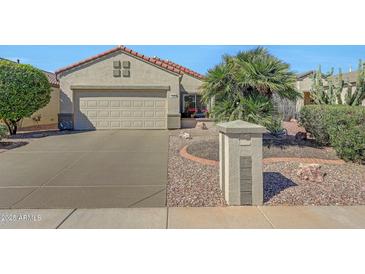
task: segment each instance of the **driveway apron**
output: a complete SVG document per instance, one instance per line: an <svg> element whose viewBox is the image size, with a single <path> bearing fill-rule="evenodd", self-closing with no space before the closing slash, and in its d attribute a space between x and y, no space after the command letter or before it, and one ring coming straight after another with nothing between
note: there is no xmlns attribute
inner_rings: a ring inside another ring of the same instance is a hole
<svg viewBox="0 0 365 274"><path fill-rule="evenodd" d="M110 130L106 131L74 132L32 140L28 145L0 154L0 208L101 208L124 207L161 207L166 205L167 164L168 146L168 132L164 130Z"/></svg>

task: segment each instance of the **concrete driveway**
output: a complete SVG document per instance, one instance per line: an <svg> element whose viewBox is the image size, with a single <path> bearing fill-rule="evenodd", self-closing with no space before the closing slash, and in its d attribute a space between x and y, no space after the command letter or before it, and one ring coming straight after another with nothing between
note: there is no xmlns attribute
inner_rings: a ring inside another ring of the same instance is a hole
<svg viewBox="0 0 365 274"><path fill-rule="evenodd" d="M123 207L160 207L166 205L167 163L168 151L168 132L164 130L119 130L113 131L74 132L69 134L50 136L32 140L29 144L0 154L0 208L100 208Z"/></svg>

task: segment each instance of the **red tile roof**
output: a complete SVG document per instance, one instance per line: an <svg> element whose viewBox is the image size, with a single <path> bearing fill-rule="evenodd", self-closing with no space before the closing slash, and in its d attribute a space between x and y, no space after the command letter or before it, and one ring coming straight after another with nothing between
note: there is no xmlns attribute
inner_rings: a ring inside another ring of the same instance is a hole
<svg viewBox="0 0 365 274"><path fill-rule="evenodd" d="M184 75L182 74L187 74L196 78L200 79L204 76L187 68L179 65L170 61L161 59L156 57L152 58L141 54L130 49L124 46L117 46L117 47L86 59L76 63L60 69L56 71L56 75L68 70L79 66L112 53L120 50L135 57L139 58L145 61L158 66L165 69L177 74Z"/></svg>
<svg viewBox="0 0 365 274"><path fill-rule="evenodd" d="M199 79L202 79L204 76L200 74L185 67L175 63L169 60L164 60L157 57L155 57L151 59L153 59L157 61L159 61L171 66L179 70L182 74L186 74L190 75Z"/></svg>
<svg viewBox="0 0 365 274"><path fill-rule="evenodd" d="M51 86L55 87L59 87L59 83L57 79L56 74L46 71L43 71L47 77L49 82L51 85Z"/></svg>

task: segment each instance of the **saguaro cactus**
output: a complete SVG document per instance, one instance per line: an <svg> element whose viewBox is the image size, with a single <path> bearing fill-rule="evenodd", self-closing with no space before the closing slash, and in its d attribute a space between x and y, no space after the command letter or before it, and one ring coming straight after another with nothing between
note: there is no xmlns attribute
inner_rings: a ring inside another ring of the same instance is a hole
<svg viewBox="0 0 365 274"><path fill-rule="evenodd" d="M337 86L336 88L334 84L332 78L334 69L332 68L330 72L326 74L323 74L321 70L321 66L319 66L317 71L313 74L312 78L312 82L311 93L313 99L316 104L336 104L337 92Z"/></svg>
<svg viewBox="0 0 365 274"><path fill-rule="evenodd" d="M362 62L362 60L359 60L358 70L357 74L356 87L355 91L353 91L353 86L349 84L345 97L345 102L346 104L354 106L361 105L363 100L365 99L365 63Z"/></svg>
<svg viewBox="0 0 365 274"><path fill-rule="evenodd" d="M345 104L354 106L363 104L361 103L365 98L365 64L360 60L357 74L356 87L354 92L353 87L350 81L345 82L343 79L343 75L341 69L339 69L339 73L336 79L333 75L333 67L330 72L331 73L323 74L321 71L321 65L318 69L313 75L312 80L311 94L313 99L316 104ZM345 100L342 100L342 93L345 89L345 85L347 88L345 95Z"/></svg>

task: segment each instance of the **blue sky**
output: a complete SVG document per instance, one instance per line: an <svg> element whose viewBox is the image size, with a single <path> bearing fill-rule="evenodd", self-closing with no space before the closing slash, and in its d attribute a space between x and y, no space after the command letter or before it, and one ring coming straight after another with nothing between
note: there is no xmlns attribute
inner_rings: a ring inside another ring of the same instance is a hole
<svg viewBox="0 0 365 274"><path fill-rule="evenodd" d="M304 72L316 68L320 63L325 72L334 66L336 70L341 67L345 73L351 66L354 71L357 67L359 58L365 60L365 46L266 46L272 54L290 64L292 69L296 72ZM27 63L48 71L54 71L60 68L76 62L114 47L113 45L107 45L103 46L0 46L0 57L11 59L13 60L20 59L22 63ZM200 46L196 45L192 46L139 46L127 45L130 48L143 54L150 56L157 56L164 59L168 59L203 74L210 68L219 63L223 54L234 54L241 50L247 50L256 46L225 46L221 45L217 46Z"/></svg>

